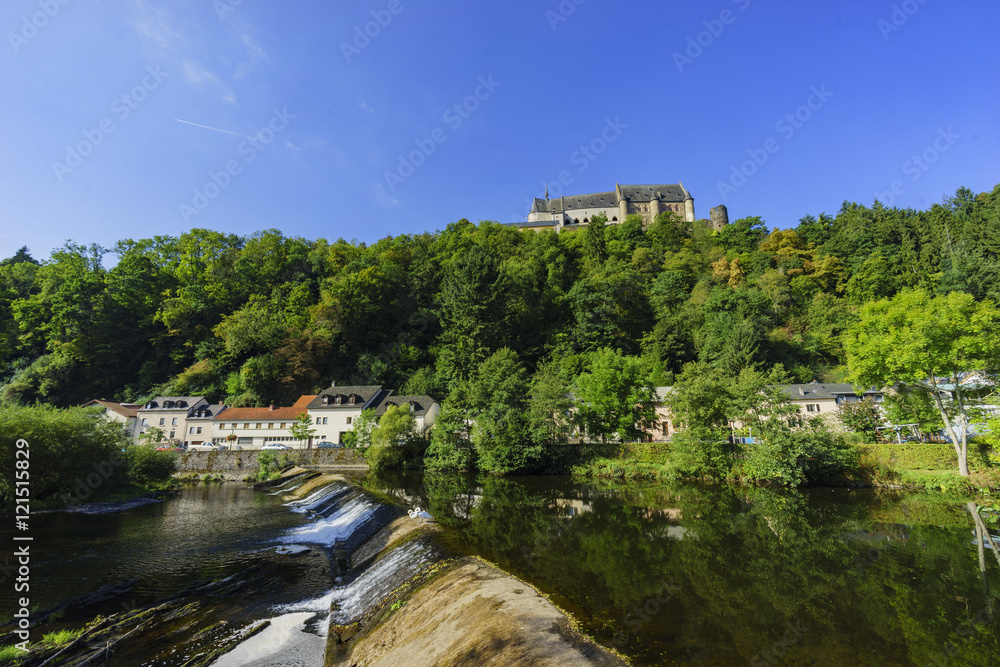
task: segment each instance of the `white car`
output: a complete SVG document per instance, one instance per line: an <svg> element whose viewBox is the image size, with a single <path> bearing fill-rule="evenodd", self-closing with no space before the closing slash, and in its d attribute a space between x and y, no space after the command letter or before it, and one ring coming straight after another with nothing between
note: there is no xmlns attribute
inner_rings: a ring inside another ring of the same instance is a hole
<svg viewBox="0 0 1000 667"><path fill-rule="evenodd" d="M290 450L291 447L274 442L267 443L261 448L264 450Z"/></svg>
<svg viewBox="0 0 1000 667"><path fill-rule="evenodd" d="M198 444L192 444L187 446L187 451L216 451L220 448L210 443L200 443Z"/></svg>

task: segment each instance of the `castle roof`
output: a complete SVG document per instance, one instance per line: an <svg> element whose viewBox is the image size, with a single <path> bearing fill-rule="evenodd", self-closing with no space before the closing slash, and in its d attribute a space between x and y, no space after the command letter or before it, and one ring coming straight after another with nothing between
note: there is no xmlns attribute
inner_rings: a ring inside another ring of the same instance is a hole
<svg viewBox="0 0 1000 667"><path fill-rule="evenodd" d="M681 184L656 184L652 185L618 185L616 191L608 192L566 196L553 199L534 198L531 213L550 213L568 210L607 207L618 207L621 198L636 202L647 202L656 199L666 202L675 203L682 203L691 196Z"/></svg>

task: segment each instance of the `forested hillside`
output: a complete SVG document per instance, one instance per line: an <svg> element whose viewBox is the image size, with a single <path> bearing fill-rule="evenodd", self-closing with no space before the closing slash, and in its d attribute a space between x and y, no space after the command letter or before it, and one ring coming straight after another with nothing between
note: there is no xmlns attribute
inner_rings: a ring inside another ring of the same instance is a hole
<svg viewBox="0 0 1000 667"><path fill-rule="evenodd" d="M491 360L508 381L538 388L555 376L578 377L606 347L639 360L654 383L668 383L687 361L704 361L733 374L750 365L783 365L796 381L842 379L844 355L840 337L862 303L917 285L940 293L965 290L978 299L1000 298L1000 187L979 196L965 188L924 212L845 203L836 216L806 216L795 229L771 231L759 217L742 218L718 232L664 215L645 230L637 218L606 227L596 222L581 232L531 234L493 223L454 222L442 231L383 239L375 244L290 238L273 229L244 237L195 228L182 236L120 241L113 249L68 244L39 263L25 249L0 263L0 363L4 401L68 406L94 398L137 401L153 395L202 395L237 406L290 402L331 382L384 384L402 393L445 397L478 374L481 365L505 347L511 351ZM102 260L108 251L118 256L113 268L105 269Z"/></svg>

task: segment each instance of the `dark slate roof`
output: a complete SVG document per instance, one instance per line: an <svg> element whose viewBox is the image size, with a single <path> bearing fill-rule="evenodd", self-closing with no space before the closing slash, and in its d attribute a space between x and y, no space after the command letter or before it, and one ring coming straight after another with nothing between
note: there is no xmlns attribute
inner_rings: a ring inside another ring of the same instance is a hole
<svg viewBox="0 0 1000 667"><path fill-rule="evenodd" d="M206 400L202 397L157 397L139 409L154 410L182 410L186 411L198 404ZM168 403L172 403L172 407L164 407Z"/></svg>
<svg viewBox="0 0 1000 667"><path fill-rule="evenodd" d="M852 396L859 395L852 384L846 383L814 383L804 384L794 384L783 387L792 400L823 399L835 399L841 395L848 395ZM863 394L880 394L883 392L875 391L864 391Z"/></svg>
<svg viewBox="0 0 1000 667"><path fill-rule="evenodd" d="M630 200L637 201L651 201L655 198L669 202L684 202L690 195L682 185L678 184L654 184L652 185L620 185L619 189L624 197Z"/></svg>
<svg viewBox="0 0 1000 667"><path fill-rule="evenodd" d="M535 198L533 202L531 212L560 212L565 210L576 209L608 207L617 207L619 203L619 192L628 200L639 202L645 202L657 199L662 201L679 203L688 199L690 195L681 184L654 184L652 185L619 185L616 191L600 193L567 196L549 199Z"/></svg>
<svg viewBox="0 0 1000 667"><path fill-rule="evenodd" d="M568 196L548 200L536 198L533 203L532 212L558 212L570 209L575 209L609 207L618 207L619 201L616 192L604 192L591 194Z"/></svg>
<svg viewBox="0 0 1000 667"><path fill-rule="evenodd" d="M428 396L397 396L387 395L381 402L376 409L376 415L380 416L384 414L390 406L398 406L413 403L413 415L424 415L436 401L436 400Z"/></svg>
<svg viewBox="0 0 1000 667"><path fill-rule="evenodd" d="M188 421L209 421L215 418L228 408L223 404L216 404L214 405L204 405L194 408L188 418Z"/></svg>
<svg viewBox="0 0 1000 667"><path fill-rule="evenodd" d="M313 399L308 405L308 409L325 408L355 408L367 405L375 399L381 398L383 393L388 394L389 392L383 389L381 385L373 385L369 386L333 386L324 390ZM341 403L337 404L336 399L339 395ZM324 404L324 397L328 397L328 401ZM354 397L354 404L349 400Z"/></svg>

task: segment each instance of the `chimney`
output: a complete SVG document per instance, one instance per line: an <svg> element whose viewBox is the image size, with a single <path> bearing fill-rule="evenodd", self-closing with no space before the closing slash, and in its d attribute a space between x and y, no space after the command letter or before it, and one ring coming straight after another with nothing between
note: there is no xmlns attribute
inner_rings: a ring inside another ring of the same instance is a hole
<svg viewBox="0 0 1000 667"><path fill-rule="evenodd" d="M331 382L331 387L336 387L336 380L335 380Z"/></svg>
<svg viewBox="0 0 1000 667"><path fill-rule="evenodd" d="M275 403L271 403L269 407L269 411L274 411L276 408L274 404Z"/></svg>

